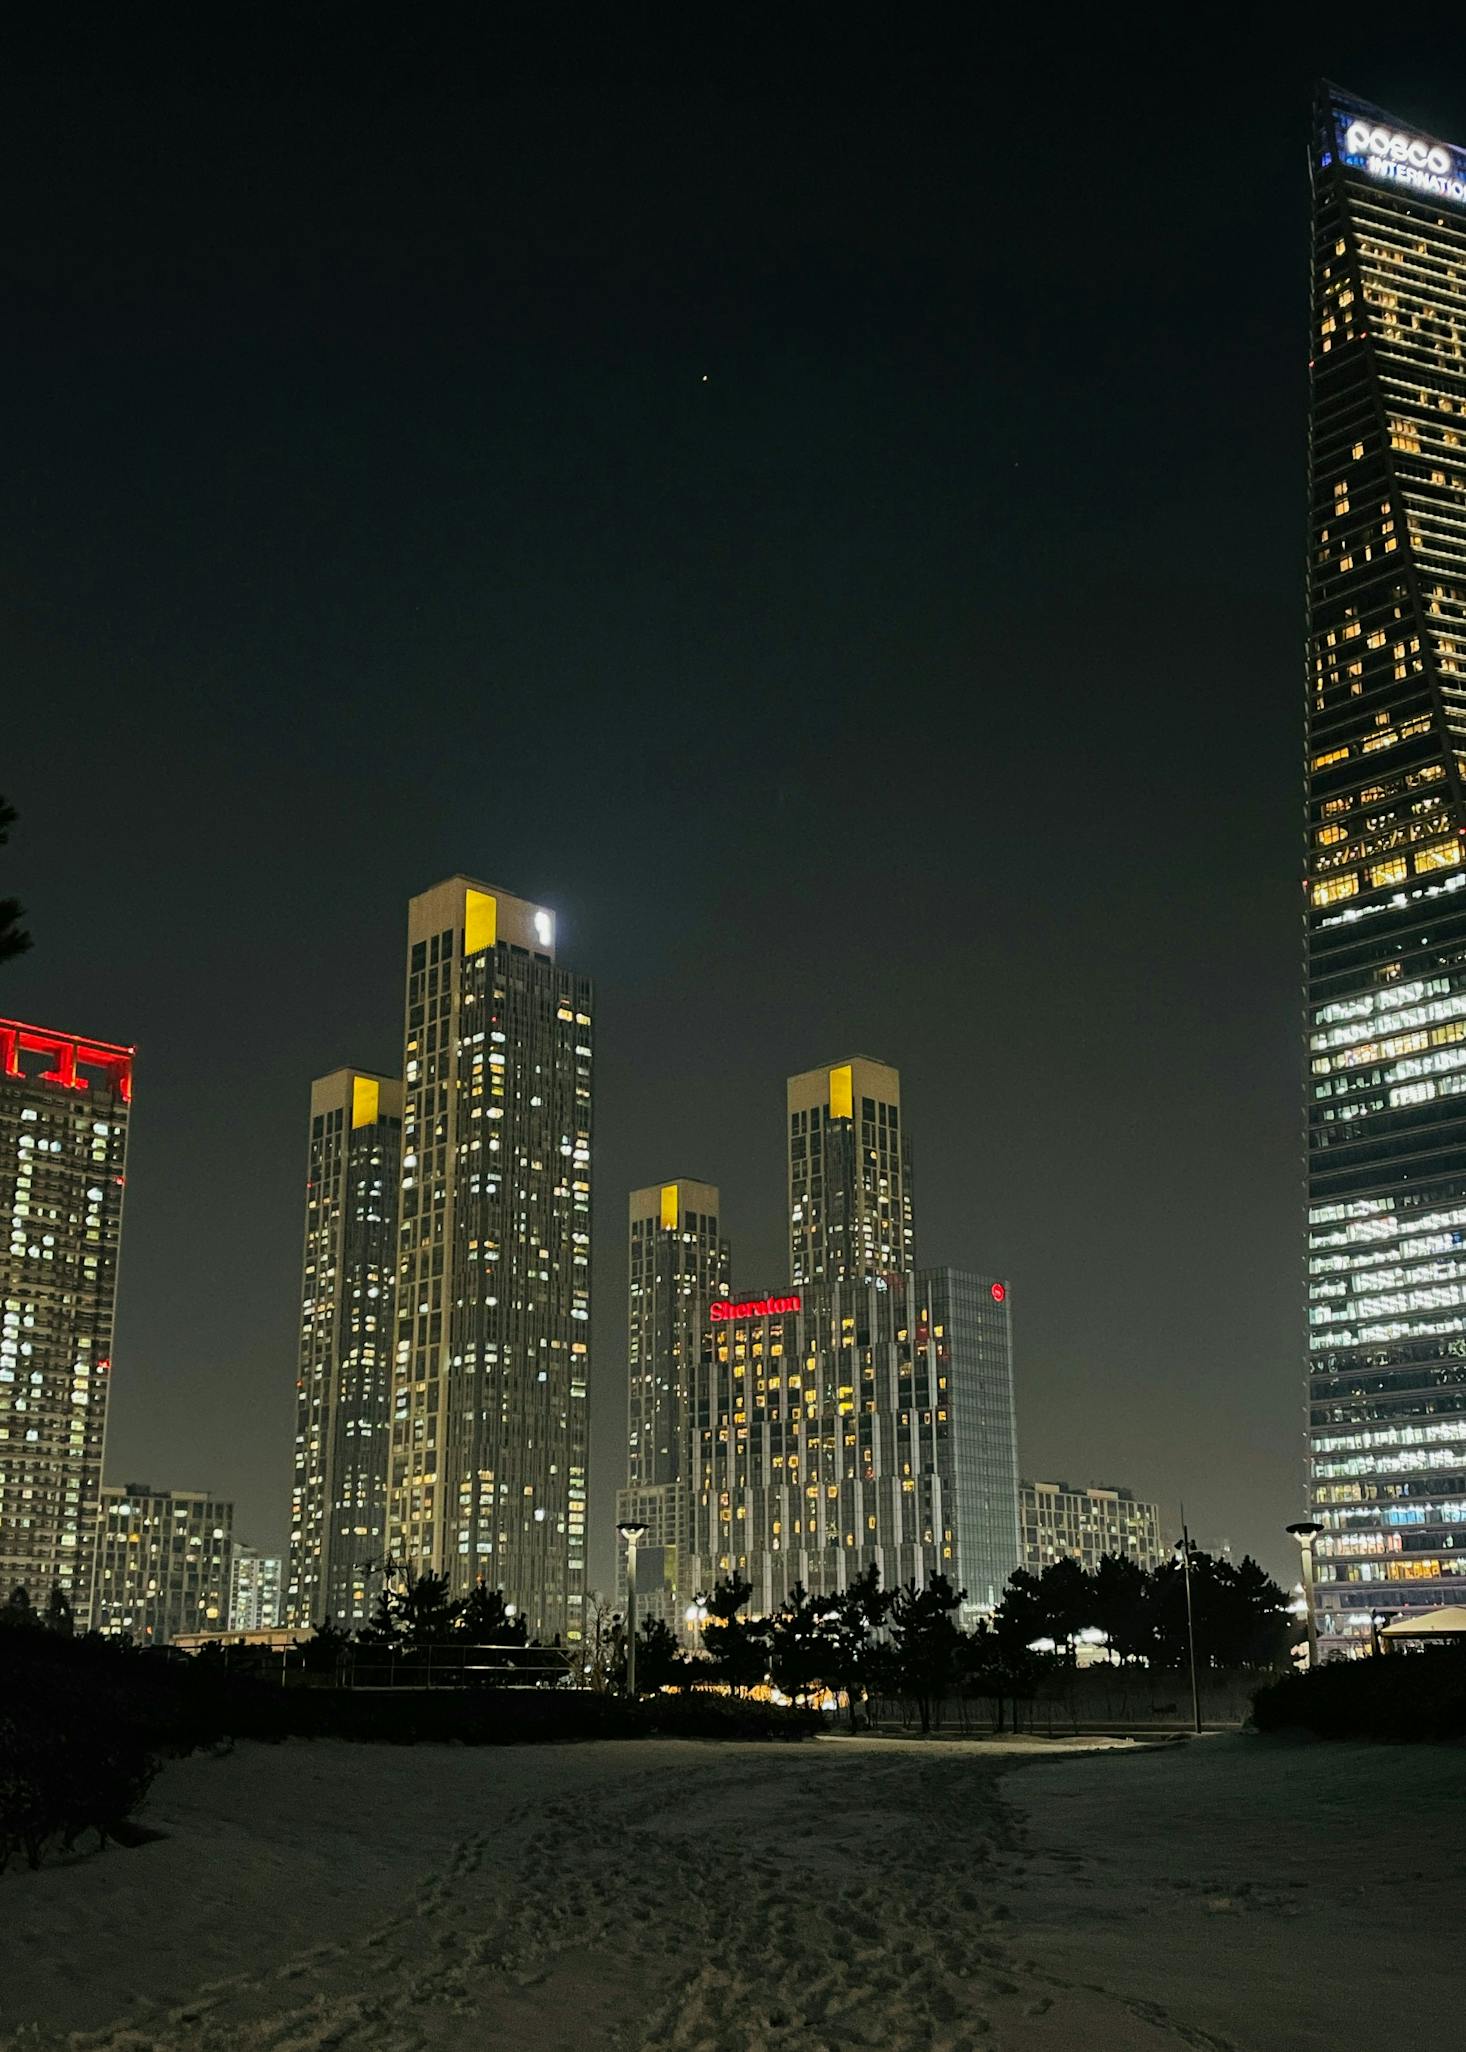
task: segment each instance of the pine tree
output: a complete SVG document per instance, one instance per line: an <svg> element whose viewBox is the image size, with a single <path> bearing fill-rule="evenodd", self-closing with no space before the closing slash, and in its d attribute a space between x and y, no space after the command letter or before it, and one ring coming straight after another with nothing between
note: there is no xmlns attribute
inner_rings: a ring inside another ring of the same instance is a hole
<svg viewBox="0 0 1466 2052"><path fill-rule="evenodd" d="M522 1615L511 1613L501 1589L490 1589L481 1578L459 1609L454 1628L457 1634L476 1645L523 1646L528 1638L527 1625Z"/></svg>
<svg viewBox="0 0 1466 2052"><path fill-rule="evenodd" d="M0 1609L0 1627L15 1629L34 1629L38 1621L28 1590L21 1584L13 1589L7 1602Z"/></svg>
<svg viewBox="0 0 1466 2052"><path fill-rule="evenodd" d="M857 1729L856 1696L866 1694L876 1678L876 1635L884 1624L892 1603L892 1594L881 1589L879 1569L873 1563L836 1598L827 1602L819 1625L825 1648L824 1676L831 1687L845 1694L851 1732Z"/></svg>
<svg viewBox="0 0 1466 2052"><path fill-rule="evenodd" d="M825 1682L830 1650L821 1630L825 1609L832 1606L833 1599L810 1596L801 1583L796 1582L779 1611L772 1618L769 1629L770 1671L774 1686L797 1702L814 1694Z"/></svg>
<svg viewBox="0 0 1466 2052"><path fill-rule="evenodd" d="M711 1592L696 1599L706 1614L704 1646L714 1677L737 1695L765 1680L768 1669L768 1628L762 1620L754 1621L740 1615L752 1593L752 1586L735 1573L716 1582Z"/></svg>
<svg viewBox="0 0 1466 2052"><path fill-rule="evenodd" d="M450 1598L446 1577L430 1572L417 1575L409 1574L405 1588L395 1600L395 1607L408 1639L417 1645L426 1646L440 1643L448 1638L463 1606L462 1600Z"/></svg>
<svg viewBox="0 0 1466 2052"><path fill-rule="evenodd" d="M74 1633L74 1614L68 1598L60 1585L56 1584L51 1589L44 1621L47 1629L70 1638Z"/></svg>
<svg viewBox="0 0 1466 2052"><path fill-rule="evenodd" d="M932 1573L924 1590L918 1591L913 1581L896 1592L891 1608L890 1624L894 1671L900 1688L917 1706L923 1735L930 1732L934 1707L944 1697L956 1677L961 1638L953 1614L964 1599L964 1592L955 1589L945 1574Z"/></svg>
<svg viewBox="0 0 1466 2052"><path fill-rule="evenodd" d="M0 962L12 959L28 950L32 944L30 934L18 925L24 911L19 901L13 898L0 898ZM15 808L0 796L0 847L8 842L10 827L16 819Z"/></svg>
<svg viewBox="0 0 1466 2052"><path fill-rule="evenodd" d="M671 1684L685 1680L687 1663L669 1626L661 1618L649 1617L642 1622L637 1635L636 1674L638 1693L654 1693Z"/></svg>

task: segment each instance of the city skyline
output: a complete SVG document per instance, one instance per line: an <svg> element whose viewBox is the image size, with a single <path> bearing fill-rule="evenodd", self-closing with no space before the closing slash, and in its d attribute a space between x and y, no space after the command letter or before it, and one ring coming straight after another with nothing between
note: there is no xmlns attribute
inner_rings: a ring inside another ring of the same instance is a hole
<svg viewBox="0 0 1466 2052"><path fill-rule="evenodd" d="M1327 71L1432 133L1461 131L1449 101L1379 35L1329 44L1286 22L1234 121L1099 49L1045 56L1055 105L1133 108L1147 170L1043 127L1009 147L1024 176L1025 235L973 238L998 162L971 93L988 64L964 29L887 67L874 101L853 90L858 51L789 53L802 120L749 123L696 63L677 73L698 141L670 182L617 139L658 128L664 83L617 59L574 96L574 148L553 148L507 87L478 163L404 82L402 125L363 128L354 44L276 159L259 169L247 123L211 130L180 93L140 158L129 62L90 84L74 183L23 184L21 376L37 398L11 473L19 722L3 785L21 815L4 859L37 945L5 970L5 1010L138 1043L147 1114L138 1126L111 1436L121 1470L229 1494L257 1544L284 1548L278 1479L292 1434L301 1088L344 1060L391 1072L401 1027L368 948L410 893L457 869L507 877L557 908L565 942L606 993L595 1343L618 1358L623 1194L685 1164L716 1179L749 1275L781 1279L786 1257L761 1202L783 1150L766 1086L845 1046L896 1060L924 1146L922 1262L959 1262L972 1245L1021 1288L1024 1466L1185 1499L1195 1530L1291 1572L1283 1524L1305 1506L1298 1374L1296 928L1297 560L1308 332L1302 269L1310 80ZM607 1582L623 1392L610 1376L593 1402L595 1580ZM1104 246L1071 248L1076 181L1101 171L1113 204ZM110 193L131 183L134 274L116 275ZM76 96L63 63L26 110L48 126ZM331 903L331 925L280 917L309 879ZM1248 280L1244 317L1218 320L1217 277ZM74 245L97 257L59 293L51 253ZM180 1271L171 1252L205 1218L208 1256ZM500 140L530 167L524 189L494 170ZM192 149L203 169L185 189L161 167ZM391 280L405 248L423 288L405 300ZM313 150L358 167L327 192ZM105 743L78 760L62 738L78 722ZM130 913L94 918L102 874ZM824 167L839 161L856 181L835 205ZM583 319L565 324L565 263Z"/></svg>
<svg viewBox="0 0 1466 2052"><path fill-rule="evenodd" d="M1446 2046L1459 2034L1460 1982L1418 1903L1455 1854L1466 1726L1466 90L1450 92L1452 37L1364 10L603 9L289 10L29 13L9 36L0 610L0 1865L23 1929L5 2000L27 2045L605 2047L1373 2051L1403 2025ZM1385 1964L1338 1997L1339 1930L1377 1935Z"/></svg>

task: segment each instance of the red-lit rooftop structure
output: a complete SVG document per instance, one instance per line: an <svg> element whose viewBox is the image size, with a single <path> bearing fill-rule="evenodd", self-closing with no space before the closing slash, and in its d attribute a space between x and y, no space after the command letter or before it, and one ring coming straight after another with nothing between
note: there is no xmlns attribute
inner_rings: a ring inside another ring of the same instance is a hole
<svg viewBox="0 0 1466 2052"><path fill-rule="evenodd" d="M8 1020L0 1020L0 1075L16 1078L32 1075L41 1081L76 1090L90 1089L94 1075L107 1079L124 1102L130 1102L134 1048L100 1041ZM23 1055L45 1057L51 1066L38 1070L21 1064Z"/></svg>

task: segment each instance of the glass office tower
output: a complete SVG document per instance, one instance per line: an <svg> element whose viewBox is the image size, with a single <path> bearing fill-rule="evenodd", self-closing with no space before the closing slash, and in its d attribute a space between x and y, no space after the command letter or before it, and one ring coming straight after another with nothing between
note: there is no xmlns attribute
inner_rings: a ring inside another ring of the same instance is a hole
<svg viewBox="0 0 1466 2052"><path fill-rule="evenodd" d="M1466 1601L1466 796L1466 154L1348 95L1322 88L1314 119L1306 863L1308 1318L1311 1471L1323 1650L1368 1638L1370 1613Z"/></svg>

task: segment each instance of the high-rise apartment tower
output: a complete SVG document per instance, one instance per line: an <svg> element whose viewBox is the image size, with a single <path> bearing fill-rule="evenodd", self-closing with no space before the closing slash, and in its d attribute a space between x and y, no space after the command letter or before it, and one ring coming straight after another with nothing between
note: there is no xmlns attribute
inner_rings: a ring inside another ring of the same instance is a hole
<svg viewBox="0 0 1466 2052"><path fill-rule="evenodd" d="M24 1585L37 1608L44 1608L53 1588L60 1587L81 1627L93 1622L96 1543L120 1242L133 1050L11 1021L0 1021L0 1213L9 1229L0 1250L0 1592Z"/></svg>
<svg viewBox="0 0 1466 2052"><path fill-rule="evenodd" d="M1324 87L1314 120L1306 854L1308 1319L1312 1500L1323 1642L1367 1638L1371 1611L1459 1602L1466 1587L1466 700L1466 154L1367 104Z"/></svg>
<svg viewBox="0 0 1466 2052"><path fill-rule="evenodd" d="M911 1270L915 1262L910 1153L901 1124L900 1077L889 1065L859 1057L790 1078L786 1090L791 1279L796 1283L852 1281Z"/></svg>
<svg viewBox="0 0 1466 2052"><path fill-rule="evenodd" d="M631 1192L629 1203L628 1280L628 1418L627 1487L617 1495L617 1522L634 1521L646 1527L638 1555L639 1614L656 1616L675 1630L682 1627L686 1589L688 1424L691 1389L711 1302L728 1294L729 1245L720 1233L720 1198L716 1186L684 1178Z"/></svg>
<svg viewBox="0 0 1466 2052"><path fill-rule="evenodd" d="M279 1555L265 1554L241 1541L234 1544L229 1601L228 1624L230 1632L250 1632L281 1627L283 1597L283 1561Z"/></svg>
<svg viewBox="0 0 1466 2052"><path fill-rule="evenodd" d="M348 1630L366 1621L383 1582L391 1375L395 1337L395 1286L403 1089L400 1081L345 1068L313 1082L311 1093L287 1611L291 1624L310 1625L329 1617Z"/></svg>
<svg viewBox="0 0 1466 2052"><path fill-rule="evenodd" d="M403 1569L441 1573L460 1594L481 1579L515 1603L536 1638L580 1641L584 1593L591 1281L592 990L589 980L557 965L552 911L460 875L413 899L409 909L399 1263L389 1502L389 1550Z"/></svg>

